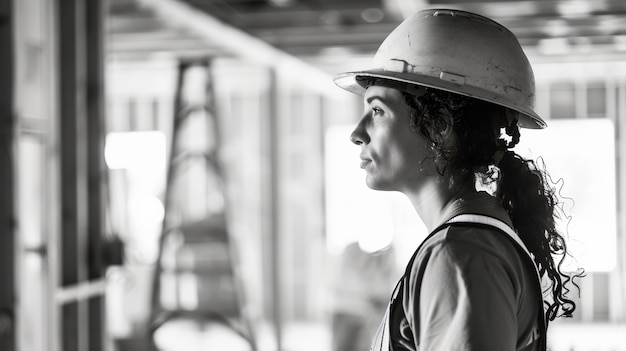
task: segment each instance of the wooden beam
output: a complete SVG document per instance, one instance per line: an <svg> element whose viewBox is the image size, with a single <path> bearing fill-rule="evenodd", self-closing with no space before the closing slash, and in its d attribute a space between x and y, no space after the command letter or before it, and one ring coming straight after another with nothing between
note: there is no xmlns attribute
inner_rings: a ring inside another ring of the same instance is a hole
<svg viewBox="0 0 626 351"><path fill-rule="evenodd" d="M270 262L272 318L276 342L276 351L283 351L283 329L282 268L281 251L282 247L280 221L280 207L281 203L280 188L281 175L280 170L280 138L280 98L275 68L269 72L271 81L268 100L269 108L262 134L264 151L264 157L267 162L267 175L263 181L266 194L262 197L266 200L264 204L269 212L269 217L264 224L264 238L269 244L269 256Z"/></svg>
<svg viewBox="0 0 626 351"><path fill-rule="evenodd" d="M163 31L164 24L150 14L138 13L132 12L134 13L126 13L122 14L112 13L109 14L109 19L107 24L108 28L108 32L115 35L120 33L123 34L140 33L144 34L156 31Z"/></svg>
<svg viewBox="0 0 626 351"><path fill-rule="evenodd" d="M86 142L87 164L87 210L88 225L86 234L87 256L88 267L85 273L88 281L97 280L103 281L106 270L103 261L103 244L105 221L105 206L106 199L103 178L107 170L104 159L105 130L104 87L104 69L105 63L104 34L104 24L107 0L101 1L85 1L85 30L86 34L85 51L86 60L85 64L86 84L85 100L87 125L86 126L87 138ZM88 351L103 351L106 347L105 299L105 291L89 298L86 302L88 321L88 326L85 331L89 333L88 344Z"/></svg>
<svg viewBox="0 0 626 351"><path fill-rule="evenodd" d="M106 285L106 281L103 277L95 280L86 281L64 288L59 289L54 297L54 298L58 304L66 304L84 301L96 297L105 295Z"/></svg>
<svg viewBox="0 0 626 351"><path fill-rule="evenodd" d="M143 34L122 34L120 33L111 35L108 44L110 53L131 52L147 52L151 51L156 52L166 51L177 52L189 51L220 54L223 54L223 49L214 46L199 38L170 31L165 31L162 30Z"/></svg>
<svg viewBox="0 0 626 351"><path fill-rule="evenodd" d="M74 285L85 279L85 261L78 261L84 242L87 229L86 214L86 184L84 176L86 172L85 161L84 138L86 138L84 100L81 95L87 89L81 84L85 81L84 72L84 62L79 52L83 49L81 37L84 31L77 23L82 16L78 15L76 0L59 1L59 29L60 111L61 195L62 216L60 242L60 282L62 287ZM61 349L69 351L80 351L87 348L86 333L83 333L80 326L87 322L84 308L80 302L61 306Z"/></svg>
<svg viewBox="0 0 626 351"><path fill-rule="evenodd" d="M16 350L15 308L16 301L15 292L16 287L15 276L15 212L14 174L15 170L14 133L15 126L14 109L14 77L15 68L14 56L14 31L13 0L0 0L0 52L4 53L0 57L0 170L0 231L0 350L12 351Z"/></svg>
<svg viewBox="0 0 626 351"><path fill-rule="evenodd" d="M301 60L284 52L253 36L229 25L185 3L175 0L137 0L143 7L152 11L161 19L174 27L188 29L192 33L216 45L223 47L226 53L254 63L274 68L281 77L298 82L325 96L339 96L344 93L335 86L332 80L332 76Z"/></svg>
<svg viewBox="0 0 626 351"><path fill-rule="evenodd" d="M104 139L103 86L103 26L104 14L102 1L76 0L65 0L58 3L59 41L59 88L60 110L61 200L62 211L61 234L61 296L74 293L76 301L54 300L60 304L61 324L61 348L65 351L102 350L104 346L104 295L96 289L89 290L84 286L93 287L98 285L85 285L87 281L100 279L104 273L102 262L100 242L103 236L103 208L102 175L105 170L103 156Z"/></svg>

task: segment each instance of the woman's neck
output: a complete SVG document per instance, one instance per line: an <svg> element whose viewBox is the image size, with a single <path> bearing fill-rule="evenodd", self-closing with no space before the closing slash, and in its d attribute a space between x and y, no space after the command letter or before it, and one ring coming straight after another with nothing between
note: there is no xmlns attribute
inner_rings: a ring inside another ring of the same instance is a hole
<svg viewBox="0 0 626 351"><path fill-rule="evenodd" d="M451 218L462 213L466 213L481 214L497 218L511 225L511 220L506 212L496 199L484 192L476 192L474 188L461 191L454 191L449 189L447 182L441 182L433 181L426 184L416 191L408 191L404 192L429 231L431 231Z"/></svg>
<svg viewBox="0 0 626 351"><path fill-rule="evenodd" d="M419 189L412 189L403 192L409 199L417 213L430 232L442 223L443 223L445 214L450 205L455 203L461 197L455 192L451 191L445 182L433 180L422 185Z"/></svg>

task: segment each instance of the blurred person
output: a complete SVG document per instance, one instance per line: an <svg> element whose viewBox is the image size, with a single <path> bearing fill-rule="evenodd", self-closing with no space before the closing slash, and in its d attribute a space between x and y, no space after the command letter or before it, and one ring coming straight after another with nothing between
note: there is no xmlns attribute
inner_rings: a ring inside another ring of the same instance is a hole
<svg viewBox="0 0 626 351"><path fill-rule="evenodd" d="M396 272L394 251L391 245L373 252L362 248L360 243L356 241L348 244L339 257L338 272L334 280L334 305L332 313L332 351L358 351L367 350L371 342L371 337L377 330L380 314L384 313L388 300L388 295L394 284L393 277Z"/></svg>
<svg viewBox="0 0 626 351"><path fill-rule="evenodd" d="M398 191L406 195L430 233L415 251L395 289L370 350L546 350L547 323L561 316L571 316L577 305L566 296L573 278L582 276L582 271L569 274L562 271L561 264L568 253L563 236L554 226L560 212L559 199L546 170L511 150L520 140L520 128L543 128L547 125L534 111L535 93L533 72L519 42L507 28L483 16L458 10L424 10L407 19L389 34L376 53L372 69L339 74L334 78L337 85L351 92L363 95L365 111L349 139L361 149L361 167L366 171L366 185L375 190Z"/></svg>

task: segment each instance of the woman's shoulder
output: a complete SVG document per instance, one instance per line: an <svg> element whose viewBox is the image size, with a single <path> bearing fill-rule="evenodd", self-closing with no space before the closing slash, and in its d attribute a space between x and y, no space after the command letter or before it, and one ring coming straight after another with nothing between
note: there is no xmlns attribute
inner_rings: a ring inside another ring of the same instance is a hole
<svg viewBox="0 0 626 351"><path fill-rule="evenodd" d="M492 261L507 266L511 269L518 270L524 266L523 260L518 249L511 239L497 228L485 225L478 225L462 223L457 223L446 226L435 232L425 240L415 253L414 257L408 262L407 271L414 272L423 270L430 260L444 257L452 263L462 264L473 260Z"/></svg>

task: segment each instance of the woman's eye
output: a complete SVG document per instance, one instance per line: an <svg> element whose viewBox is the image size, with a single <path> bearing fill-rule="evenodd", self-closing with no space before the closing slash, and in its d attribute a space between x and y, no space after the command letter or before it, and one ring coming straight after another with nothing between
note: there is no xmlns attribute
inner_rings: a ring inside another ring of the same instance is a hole
<svg viewBox="0 0 626 351"><path fill-rule="evenodd" d="M372 107L372 112L375 114L382 114L383 112L383 110L381 108L377 107Z"/></svg>

